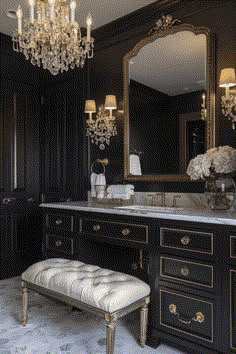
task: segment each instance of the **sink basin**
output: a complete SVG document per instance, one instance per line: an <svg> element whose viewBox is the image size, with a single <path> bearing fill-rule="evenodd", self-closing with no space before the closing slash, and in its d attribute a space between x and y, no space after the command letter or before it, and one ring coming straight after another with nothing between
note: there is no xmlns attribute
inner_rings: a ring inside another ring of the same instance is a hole
<svg viewBox="0 0 236 354"><path fill-rule="evenodd" d="M129 206L121 206L115 207L113 208L119 209L123 209L136 211L143 212L171 212L176 211L183 210L183 208L179 207L155 206L136 205L131 205Z"/></svg>

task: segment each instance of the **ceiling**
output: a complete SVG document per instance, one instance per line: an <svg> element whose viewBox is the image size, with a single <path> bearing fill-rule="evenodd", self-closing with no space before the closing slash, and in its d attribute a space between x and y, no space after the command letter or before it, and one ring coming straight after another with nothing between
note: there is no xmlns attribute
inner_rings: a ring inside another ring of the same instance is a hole
<svg viewBox="0 0 236 354"><path fill-rule="evenodd" d="M93 19L92 29L94 29L104 25L114 20L124 16L132 12L157 1L151 0L77 0L77 4L76 15L76 20L78 20L81 27L86 27L86 17L90 11ZM0 32L6 34L11 35L15 29L17 24L16 19L8 18L6 15L7 11L11 10L15 11L19 3L23 9L24 16L28 17L28 0L0 0Z"/></svg>

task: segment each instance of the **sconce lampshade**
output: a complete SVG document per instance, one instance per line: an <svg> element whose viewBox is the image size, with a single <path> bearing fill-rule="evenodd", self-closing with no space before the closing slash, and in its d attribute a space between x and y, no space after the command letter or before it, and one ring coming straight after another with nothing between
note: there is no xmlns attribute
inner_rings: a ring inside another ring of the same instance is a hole
<svg viewBox="0 0 236 354"><path fill-rule="evenodd" d="M114 95L106 95L105 104L105 109L117 109L117 105L116 96Z"/></svg>
<svg viewBox="0 0 236 354"><path fill-rule="evenodd" d="M86 100L85 105L85 111L83 112L88 113L95 113L96 111L96 104L95 100Z"/></svg>
<svg viewBox="0 0 236 354"><path fill-rule="evenodd" d="M225 68L221 70L220 80L219 85L219 87L231 87L236 85L236 81L235 70L234 68Z"/></svg>

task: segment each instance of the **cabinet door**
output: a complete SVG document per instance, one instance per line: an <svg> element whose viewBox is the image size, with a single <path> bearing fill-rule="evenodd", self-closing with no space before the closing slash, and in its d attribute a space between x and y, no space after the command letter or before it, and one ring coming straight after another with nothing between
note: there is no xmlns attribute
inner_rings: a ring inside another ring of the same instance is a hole
<svg viewBox="0 0 236 354"><path fill-rule="evenodd" d="M7 241L8 234L7 229L8 222L7 217L7 215L1 211L0 220L0 241L1 239L0 247L0 279L3 279L5 276L5 262L4 264L5 245Z"/></svg>
<svg viewBox="0 0 236 354"><path fill-rule="evenodd" d="M236 352L236 270L231 270L230 273L230 307L231 311L230 312L231 316L230 321L230 325L231 349Z"/></svg>
<svg viewBox="0 0 236 354"><path fill-rule="evenodd" d="M40 112L39 97L35 89L27 85L10 82L5 80L2 85L1 100L2 109L0 123L1 130L0 137L0 153L1 157L0 168L0 189L4 198L10 196L20 199L29 198L33 199L38 198L39 190L39 118Z"/></svg>
<svg viewBox="0 0 236 354"><path fill-rule="evenodd" d="M39 199L39 124L40 108L38 92L34 88L24 84L15 83L8 80L2 80L1 85L0 100L1 104L0 127L0 194L1 216L7 226L1 234L0 244L1 262L0 260L1 274L2 279L20 274L33 260L32 256L35 246L30 241L31 237L40 238L39 225L41 225L41 220L34 218L35 212ZM33 228L29 227L31 220L35 220ZM41 254L41 248L40 246L34 254Z"/></svg>
<svg viewBox="0 0 236 354"><path fill-rule="evenodd" d="M83 155L84 153L84 139L85 131L83 128L83 107L84 103L83 88L83 74L79 73L80 82L74 80L63 84L56 84L45 91L43 97L43 109L44 115L41 128L42 132L42 138L43 166L42 165L43 177L42 184L45 195L45 201L57 201L71 199L82 199L84 191L83 184L84 184L83 171L87 172L87 169L83 167L86 160Z"/></svg>

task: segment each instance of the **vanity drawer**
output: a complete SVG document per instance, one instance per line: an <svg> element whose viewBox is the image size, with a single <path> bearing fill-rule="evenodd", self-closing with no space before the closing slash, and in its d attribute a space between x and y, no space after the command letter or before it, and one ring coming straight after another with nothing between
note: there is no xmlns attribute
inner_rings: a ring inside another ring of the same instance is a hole
<svg viewBox="0 0 236 354"><path fill-rule="evenodd" d="M178 229L161 227L160 230L160 243L161 247L165 247L175 249L181 249L181 250L197 252L202 253L213 254L213 233L194 231Z"/></svg>
<svg viewBox="0 0 236 354"><path fill-rule="evenodd" d="M73 248L74 250L73 240L72 238L62 237L60 235L46 234L46 250L49 251L54 251L70 255L73 255Z"/></svg>
<svg viewBox="0 0 236 354"><path fill-rule="evenodd" d="M47 228L51 228L58 229L66 231L73 231L74 225L74 223L73 216L67 215L49 214L47 212L46 217L46 226Z"/></svg>
<svg viewBox="0 0 236 354"><path fill-rule="evenodd" d="M148 226L146 225L129 224L109 221L103 221L92 219L80 219L80 234L87 234L96 236L101 237L124 240L141 243L148 243Z"/></svg>
<svg viewBox="0 0 236 354"><path fill-rule="evenodd" d="M232 236L230 236L230 257L234 259L236 259L236 235Z"/></svg>
<svg viewBox="0 0 236 354"><path fill-rule="evenodd" d="M200 300L200 299L190 296L183 295L173 291L168 291L160 288L160 325L178 332L182 335L184 334L193 337L200 338L204 341L213 342L213 303L209 301Z"/></svg>
<svg viewBox="0 0 236 354"><path fill-rule="evenodd" d="M192 262L166 257L160 257L160 277L176 280L178 280L182 282L195 284L200 285L206 287L213 288L213 266L202 264L198 262Z"/></svg>

